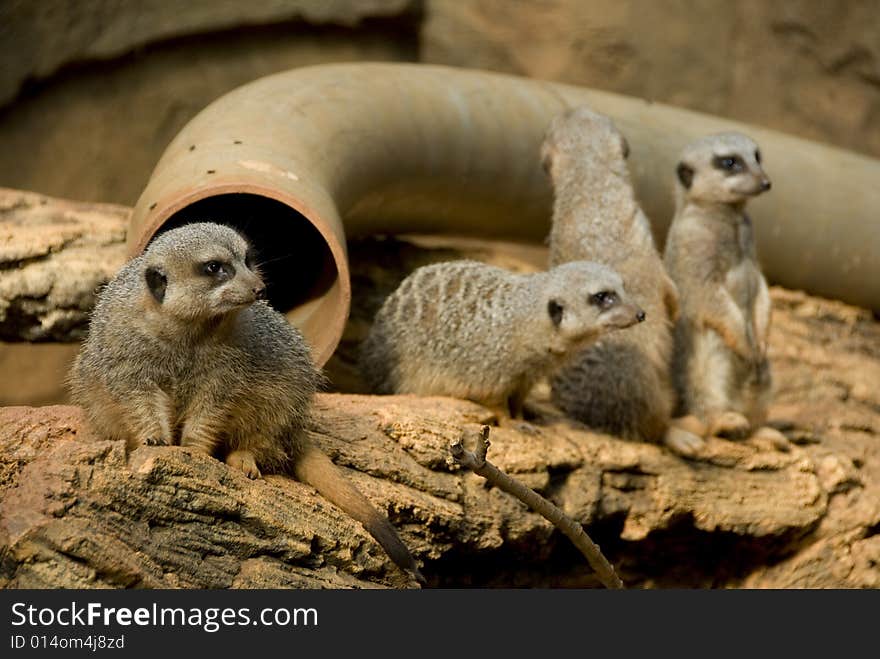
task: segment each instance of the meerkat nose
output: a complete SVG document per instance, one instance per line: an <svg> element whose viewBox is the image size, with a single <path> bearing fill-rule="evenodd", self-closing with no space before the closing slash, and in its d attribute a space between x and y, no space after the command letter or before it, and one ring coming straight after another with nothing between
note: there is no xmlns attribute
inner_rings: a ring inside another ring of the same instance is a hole
<svg viewBox="0 0 880 659"><path fill-rule="evenodd" d="M762 191L766 191L770 189L771 189L772 184L771 184L770 180L765 178L761 182L761 187Z"/></svg>
<svg viewBox="0 0 880 659"><path fill-rule="evenodd" d="M264 285L259 287L255 287L253 290L256 299L259 300L265 299L266 295L266 288Z"/></svg>
<svg viewBox="0 0 880 659"><path fill-rule="evenodd" d="M637 321L641 323L642 322L646 319L646 314L643 310L639 310L636 315L636 317Z"/></svg>

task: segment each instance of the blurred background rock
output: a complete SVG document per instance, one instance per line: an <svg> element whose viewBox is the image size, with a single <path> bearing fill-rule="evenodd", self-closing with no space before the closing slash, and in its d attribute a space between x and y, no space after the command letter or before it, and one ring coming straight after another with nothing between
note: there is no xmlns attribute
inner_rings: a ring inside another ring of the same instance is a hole
<svg viewBox="0 0 880 659"><path fill-rule="evenodd" d="M788 0L782 4L751 0L533 0L193 0L3 0L0 4L0 166L0 184L75 199L134 204L162 150L189 118L218 96L254 78L295 67L335 61L376 60L422 62L492 70L595 87L751 122L880 157L880 20L876 0Z"/></svg>

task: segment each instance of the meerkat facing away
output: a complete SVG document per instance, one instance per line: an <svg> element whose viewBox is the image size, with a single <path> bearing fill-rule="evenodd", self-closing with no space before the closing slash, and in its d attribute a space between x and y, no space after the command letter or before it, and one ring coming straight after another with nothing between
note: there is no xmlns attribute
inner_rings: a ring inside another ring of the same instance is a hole
<svg viewBox="0 0 880 659"><path fill-rule="evenodd" d="M752 224L744 209L747 200L770 189L771 183L763 169L758 145L742 133L727 132L701 138L684 147L676 172L676 212L669 231L665 253L666 267L680 290L682 312L676 327L674 374L680 395L681 413L692 414L708 425L705 433L741 437L764 423L771 396L771 377L767 351L771 306L768 288L757 260ZM779 432L775 443L788 444Z"/></svg>
<svg viewBox="0 0 880 659"><path fill-rule="evenodd" d="M554 191L553 219L549 240L551 266L581 258L604 263L619 272L633 300L646 311L647 321L629 331L610 335L582 352L551 379L553 400L565 413L595 429L633 440L662 441L681 454L692 455L703 443L697 435L670 425L676 397L670 375L673 343L672 328L678 313L678 291L665 270L652 236L650 224L635 198L626 161L630 147L609 118L582 106L555 117L548 129L541 150L543 164L551 179Z"/></svg>
<svg viewBox="0 0 880 659"><path fill-rule="evenodd" d="M253 479L265 472L290 472L363 524L398 566L422 581L416 563L385 516L381 515L305 435L312 399L322 378L311 359L309 349L301 333L261 299L266 289L254 263L254 252L243 237L230 227L211 223L194 223L160 234L142 255L128 262L100 294L91 319L88 335L70 373L71 398L85 409L88 420L102 438L124 440L130 450L142 444L186 446L221 458Z"/></svg>
<svg viewBox="0 0 880 659"><path fill-rule="evenodd" d="M622 329L645 320L644 312L630 301L619 275L609 268L595 263L574 262L541 273L517 274L475 261L455 261L419 267L384 301L360 350L360 366L366 380L377 393L411 393L423 395L442 395L470 399L513 417L521 415L523 402L535 381L563 363L574 351L615 329Z"/></svg>

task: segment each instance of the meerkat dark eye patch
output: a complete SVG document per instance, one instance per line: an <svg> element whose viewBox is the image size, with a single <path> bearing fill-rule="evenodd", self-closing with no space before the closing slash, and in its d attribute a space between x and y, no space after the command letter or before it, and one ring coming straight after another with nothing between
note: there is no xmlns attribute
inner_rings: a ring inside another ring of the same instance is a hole
<svg viewBox="0 0 880 659"><path fill-rule="evenodd" d="M551 299L548 303L548 314L555 326L559 326L563 318L564 308L557 300Z"/></svg>
<svg viewBox="0 0 880 659"><path fill-rule="evenodd" d="M712 167L732 174L741 172L745 169L745 165L741 157L737 155L729 155L725 156L715 156L712 161Z"/></svg>
<svg viewBox="0 0 880 659"><path fill-rule="evenodd" d="M678 178L682 185L687 189L691 188L694 174L693 168L683 163L679 163L676 170Z"/></svg>
<svg viewBox="0 0 880 659"><path fill-rule="evenodd" d="M624 138L622 138L622 150L623 158L626 159L629 157L630 151L630 147L627 140Z"/></svg>
<svg viewBox="0 0 880 659"><path fill-rule="evenodd" d="M163 303L167 286L167 278L158 268L150 266L145 270L145 278L149 291L156 301L161 304Z"/></svg>
<svg viewBox="0 0 880 659"><path fill-rule="evenodd" d="M615 305L618 299L616 294L612 291L601 291L590 296L590 303L603 309L609 308Z"/></svg>
<svg viewBox="0 0 880 659"><path fill-rule="evenodd" d="M759 150L756 150L754 156L755 154L755 159L758 164L761 164L761 154Z"/></svg>

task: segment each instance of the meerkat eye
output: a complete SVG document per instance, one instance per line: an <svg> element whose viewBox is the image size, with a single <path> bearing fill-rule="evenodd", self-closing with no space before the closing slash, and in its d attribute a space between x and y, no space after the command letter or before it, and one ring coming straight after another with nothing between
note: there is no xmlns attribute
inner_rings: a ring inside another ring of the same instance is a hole
<svg viewBox="0 0 880 659"><path fill-rule="evenodd" d="M742 160L739 156L716 156L713 160L713 166L717 169L732 173L737 173L744 170L744 164Z"/></svg>
<svg viewBox="0 0 880 659"><path fill-rule="evenodd" d="M630 152L630 148L628 142L625 138L622 138L622 150L623 158L626 159L629 157Z"/></svg>
<svg viewBox="0 0 880 659"><path fill-rule="evenodd" d="M222 281L232 278L235 274L235 269L231 264L222 262L217 260L212 260L201 263L200 270L203 275Z"/></svg>
<svg viewBox="0 0 880 659"><path fill-rule="evenodd" d="M755 154L755 159L758 164L761 164L761 154L759 150L756 150L754 156Z"/></svg>
<svg viewBox="0 0 880 659"><path fill-rule="evenodd" d="M218 261L209 261L204 263L202 267L202 271L207 275L212 276L216 275L221 272L223 268L222 264Z"/></svg>
<svg viewBox="0 0 880 659"><path fill-rule="evenodd" d="M617 301L617 295L612 291L601 291L590 296L590 303L603 309L606 309L614 305Z"/></svg>

